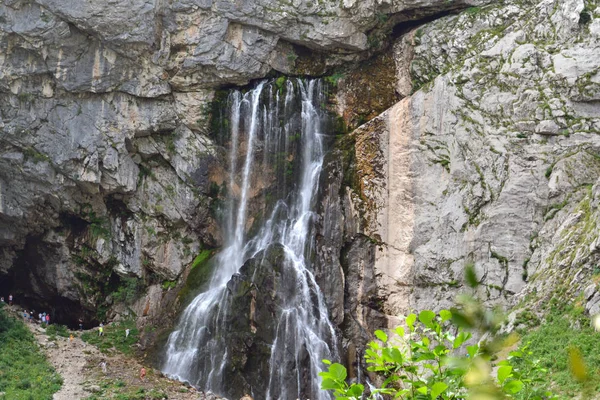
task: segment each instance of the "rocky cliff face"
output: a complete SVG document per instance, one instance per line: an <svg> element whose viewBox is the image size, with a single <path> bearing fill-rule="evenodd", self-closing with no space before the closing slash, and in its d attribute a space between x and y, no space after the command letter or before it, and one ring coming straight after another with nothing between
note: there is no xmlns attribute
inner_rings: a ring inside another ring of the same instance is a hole
<svg viewBox="0 0 600 400"><path fill-rule="evenodd" d="M196 254L222 245L215 213L219 206L218 186L226 170L222 149L209 122L216 89L249 82L272 73L334 76L337 112L351 132L339 138L322 176L317 241L317 277L326 295L331 317L344 333L349 358L373 328L395 324L394 316L413 308L446 308L461 288L463 267L473 264L483 284L480 294L491 301L514 305L521 298L542 300L557 289L575 296L583 289L590 312L600 309L600 294L587 278L597 272L600 124L600 5L597 0L541 0L490 2L476 0L362 1L321 2L186 0L168 2L133 0L123 4L62 0L7 1L0 5L0 286L41 307L55 307L59 321L71 322L83 312L91 323L110 310L110 315L136 313L140 323L155 323L178 308L178 294Z"/></svg>
<svg viewBox="0 0 600 400"><path fill-rule="evenodd" d="M416 309L449 307L462 287L464 266L473 265L482 284L478 295L488 302L536 309L557 292L566 300L583 295L588 312L598 313L600 296L591 276L598 273L597 191L600 184L600 108L598 86L600 79L600 5L597 1L563 1L508 2L469 9L459 15L447 16L418 28L397 39L390 51L394 54L397 94L407 96L345 138L340 144L340 154L331 161L322 210L325 219L323 253L330 254L337 245L335 238L344 237L340 259L346 281L344 297L340 291L335 307L348 337L360 337L377 326L395 325L394 316ZM343 116L349 116L347 99L366 98L371 88L354 89L352 73L340 80L338 108Z"/></svg>
<svg viewBox="0 0 600 400"><path fill-rule="evenodd" d="M220 246L220 233L214 219L216 193L210 183L220 181L222 152L211 136L208 122L215 88L224 85L243 85L272 71L301 74L324 73L329 66L367 57L386 42L384 33L397 23L478 3L474 0L463 1L303 3L273 2L182 1L170 2L133 1L122 3L51 1L8 1L0 5L0 81L1 139L0 176L1 288L18 292L45 307L56 307L59 319L72 320L83 311L91 321L100 305L103 312L113 301L110 295L125 287L137 291L149 286L150 298L130 304L138 315L158 316L162 287L172 287L200 249Z"/></svg>

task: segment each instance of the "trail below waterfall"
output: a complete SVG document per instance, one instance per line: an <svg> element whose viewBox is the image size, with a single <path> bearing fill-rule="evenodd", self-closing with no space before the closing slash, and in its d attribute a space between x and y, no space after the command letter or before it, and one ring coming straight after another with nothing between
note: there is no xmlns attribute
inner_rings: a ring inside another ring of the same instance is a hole
<svg viewBox="0 0 600 400"><path fill-rule="evenodd" d="M115 395L144 394L150 396L164 394L168 399L183 400L224 400L219 397L213 395L201 393L190 387L166 377L149 367L145 366L148 372L145 381L140 381L139 372L143 365L137 359L120 353L104 354L95 346L86 343L76 336L71 340L60 336L50 338L38 324L26 323L26 325L34 335L49 362L63 378L63 384L60 390L53 395L53 400L63 400L98 399L111 398ZM106 374L102 370L100 364L102 360L106 361ZM81 332L74 332L75 336ZM161 397L146 397L150 398L163 398Z"/></svg>

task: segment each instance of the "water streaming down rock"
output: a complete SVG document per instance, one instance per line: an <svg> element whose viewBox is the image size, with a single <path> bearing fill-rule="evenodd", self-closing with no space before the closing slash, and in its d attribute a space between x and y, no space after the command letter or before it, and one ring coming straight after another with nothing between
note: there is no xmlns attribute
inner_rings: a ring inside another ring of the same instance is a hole
<svg viewBox="0 0 600 400"><path fill-rule="evenodd" d="M223 214L226 247L213 259L215 270L207 290L197 296L184 311L177 327L168 339L163 370L166 374L220 394L234 396L249 392L259 399L329 399L329 395L319 389L319 377L323 358L338 358L335 330L329 320L326 305L312 272L314 201L323 160L326 114L322 108L325 98L320 80L262 82L246 94L233 90L228 99L229 114L223 123L228 126L224 139L229 151L229 181L227 185L227 208Z"/></svg>

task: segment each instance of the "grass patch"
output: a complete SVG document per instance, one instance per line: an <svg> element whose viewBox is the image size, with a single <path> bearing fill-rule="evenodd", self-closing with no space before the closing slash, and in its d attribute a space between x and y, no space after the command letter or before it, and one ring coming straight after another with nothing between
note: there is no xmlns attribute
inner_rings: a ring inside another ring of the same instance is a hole
<svg viewBox="0 0 600 400"><path fill-rule="evenodd" d="M522 337L522 343L529 343L529 350L541 361L541 366L548 369L548 381L553 383L552 389L570 398L574 398L586 392L593 398L600 393L600 382L597 378L600 374L600 333L595 331L591 326L589 317L585 315L582 307L552 299L549 304L550 310L545 322L536 330L530 331ZM587 382L581 383L575 380L570 371L569 364L569 348L575 348L579 349L587 367L587 373L590 378Z"/></svg>
<svg viewBox="0 0 600 400"><path fill-rule="evenodd" d="M51 400L54 393L58 391L62 385L62 379L47 361L43 354L39 351L37 343L34 337L23 322L10 316L0 306L0 392L4 392L3 398L15 400Z"/></svg>
<svg viewBox="0 0 600 400"><path fill-rule="evenodd" d="M53 325L49 325L46 329L46 334L50 336L54 336L69 337L70 333L67 327L63 325L51 324Z"/></svg>
<svg viewBox="0 0 600 400"><path fill-rule="evenodd" d="M137 329L133 320L125 320L104 326L104 336L99 336L97 330L86 332L81 335L81 339L86 342L96 346L104 353L108 353L115 350L127 355L132 355L134 351L134 346L137 342L139 337L139 330ZM126 339L126 329L130 329L130 334Z"/></svg>

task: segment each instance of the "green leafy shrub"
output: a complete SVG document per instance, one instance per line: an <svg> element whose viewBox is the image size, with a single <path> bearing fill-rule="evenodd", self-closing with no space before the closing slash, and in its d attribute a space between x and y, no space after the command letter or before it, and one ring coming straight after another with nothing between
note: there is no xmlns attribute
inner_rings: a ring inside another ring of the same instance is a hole
<svg viewBox="0 0 600 400"><path fill-rule="evenodd" d="M546 371L539 362L532 359L532 353L526 349L511 352L506 359L497 364L497 372L492 375L491 352L498 347L496 341L466 345L472 334L462 328L460 324L473 318L472 310L440 311L438 315L428 309L417 314L410 314L405 319L406 327L398 327L391 338L383 331L375 331L376 341L369 342L364 358L369 370L379 375L384 382L377 388L370 389L369 400L384 395L405 399L465 399L471 396L484 396L488 398L537 399L541 400L556 398L547 388L543 378ZM329 369L321 373L323 389L333 391L337 399L362 399L366 391L361 383L347 384L346 379L346 370L344 366L324 360ZM478 326L495 325L495 322L487 321Z"/></svg>
<svg viewBox="0 0 600 400"><path fill-rule="evenodd" d="M22 321L13 318L0 308L0 392L4 393L3 398L14 400L51 400L54 393L58 391L62 385L62 378L58 375L39 350L35 339Z"/></svg>

